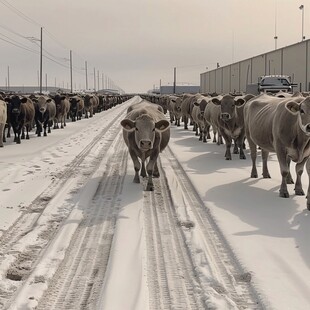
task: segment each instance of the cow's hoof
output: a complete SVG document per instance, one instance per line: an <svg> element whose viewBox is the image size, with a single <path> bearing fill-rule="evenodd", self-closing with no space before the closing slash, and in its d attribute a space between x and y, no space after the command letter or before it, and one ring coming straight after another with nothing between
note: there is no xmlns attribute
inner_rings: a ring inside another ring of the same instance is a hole
<svg viewBox="0 0 310 310"><path fill-rule="evenodd" d="M47 133L44 133L44 136L47 136Z"/></svg>
<svg viewBox="0 0 310 310"><path fill-rule="evenodd" d="M268 174L263 174L263 178L270 178L272 177Z"/></svg>
<svg viewBox="0 0 310 310"><path fill-rule="evenodd" d="M256 174L251 174L251 178L258 178L258 175Z"/></svg>
<svg viewBox="0 0 310 310"><path fill-rule="evenodd" d="M246 156L244 155L242 156L241 154L239 158L242 159L246 159Z"/></svg>
<svg viewBox="0 0 310 310"><path fill-rule="evenodd" d="M289 193L286 191L281 191L280 189L280 194L278 195L282 198L289 198Z"/></svg>
<svg viewBox="0 0 310 310"><path fill-rule="evenodd" d="M148 184L146 188L146 191L154 191L154 186L149 184Z"/></svg>
<svg viewBox="0 0 310 310"><path fill-rule="evenodd" d="M227 157L224 159L228 160L232 160L232 158Z"/></svg>
<svg viewBox="0 0 310 310"><path fill-rule="evenodd" d="M304 196L305 194L303 190L304 189L295 189L295 194L299 196Z"/></svg>

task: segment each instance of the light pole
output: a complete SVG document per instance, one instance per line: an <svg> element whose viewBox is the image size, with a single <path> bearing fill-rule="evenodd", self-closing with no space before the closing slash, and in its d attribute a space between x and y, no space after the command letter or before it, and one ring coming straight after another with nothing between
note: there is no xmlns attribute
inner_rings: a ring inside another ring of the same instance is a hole
<svg viewBox="0 0 310 310"><path fill-rule="evenodd" d="M275 51L277 48L277 38L278 40L277 31L277 1L275 4L275 34L274 38L275 42Z"/></svg>
<svg viewBox="0 0 310 310"><path fill-rule="evenodd" d="M302 5L298 8L302 11L302 42L305 38L304 33L304 5Z"/></svg>

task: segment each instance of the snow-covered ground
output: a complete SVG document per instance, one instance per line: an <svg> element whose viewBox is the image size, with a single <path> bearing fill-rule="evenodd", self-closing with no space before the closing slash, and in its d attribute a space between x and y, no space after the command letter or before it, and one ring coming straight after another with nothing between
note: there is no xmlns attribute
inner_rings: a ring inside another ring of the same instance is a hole
<svg viewBox="0 0 310 310"><path fill-rule="evenodd" d="M169 147L161 154L159 168L162 176L155 181L155 192L143 192L144 183L132 184L134 173L132 163L122 139L120 121L124 116L128 106L140 99L136 97L127 102L95 115L93 119L69 122L65 129L54 130L46 137L35 137L33 132L30 138L17 145L10 138L0 152L0 309L109 309L113 310L180 309L310 309L310 246L309 240L310 227L305 197L294 196L293 185L289 185L291 198L279 198L280 172L275 155L270 155L269 168L272 179L250 179L251 159L246 149L247 160L240 160L236 154L231 161L224 160L224 146L200 142L192 130L172 125ZM303 176L304 191L309 186L306 172ZM261 164L259 156L258 163L260 170Z"/></svg>

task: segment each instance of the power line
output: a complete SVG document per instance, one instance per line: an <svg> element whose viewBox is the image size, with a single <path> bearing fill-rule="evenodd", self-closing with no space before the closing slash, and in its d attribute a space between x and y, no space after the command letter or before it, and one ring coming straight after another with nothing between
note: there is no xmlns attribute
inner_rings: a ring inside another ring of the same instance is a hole
<svg viewBox="0 0 310 310"><path fill-rule="evenodd" d="M30 23L35 24L33 25L37 25L41 27L42 27L42 26L32 19L16 8L5 0L0 0L1 3L5 6L11 10L23 19Z"/></svg>
<svg viewBox="0 0 310 310"><path fill-rule="evenodd" d="M30 47L25 46L18 42L12 39L11 39L5 35L0 33L0 35L4 36L4 37L8 39L4 39L0 37L0 39L10 44L20 48L28 51L34 53L39 54L39 52L35 50L28 48Z"/></svg>

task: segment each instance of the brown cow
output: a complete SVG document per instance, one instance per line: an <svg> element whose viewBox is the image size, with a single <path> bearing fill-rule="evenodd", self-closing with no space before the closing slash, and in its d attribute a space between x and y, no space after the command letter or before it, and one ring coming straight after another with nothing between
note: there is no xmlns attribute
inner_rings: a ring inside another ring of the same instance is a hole
<svg viewBox="0 0 310 310"><path fill-rule="evenodd" d="M70 108L70 102L68 98L66 96L57 94L53 98L55 102L56 106L56 114L55 118L54 129L58 129L59 128L59 124L58 124L60 121L60 128L64 128L66 126L66 122L67 116L69 112Z"/></svg>
<svg viewBox="0 0 310 310"><path fill-rule="evenodd" d="M244 111L245 130L251 153L252 165L251 178L257 178L256 160L257 154L257 145L262 149L263 169L263 178L270 178L267 163L269 152L276 152L280 167L282 178L282 182L280 188L280 197L288 198L289 194L287 188L287 183L293 183L289 168L289 164L291 160L296 163L296 177L295 195L305 195L302 188L301 177L305 164L310 154L310 98L299 97L283 98L279 98L263 94L248 101L245 106Z"/></svg>
<svg viewBox="0 0 310 310"><path fill-rule="evenodd" d="M170 127L169 123L166 119L164 113L158 109L159 105L153 104L146 100L142 100L139 104L135 104L134 107L121 122L123 129L123 136L134 164L135 173L134 182L136 183L140 183L139 172L141 167L141 176L146 178L146 170L148 175L148 180L146 190L149 191L154 191L153 177L159 177L159 173L157 163L157 159L159 154L168 144L170 137ZM145 162L148 157L149 159L145 170ZM141 159L142 165L140 163L139 158Z"/></svg>

